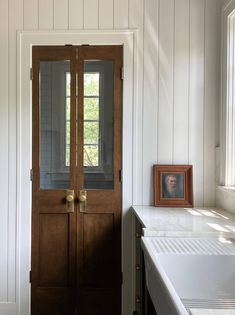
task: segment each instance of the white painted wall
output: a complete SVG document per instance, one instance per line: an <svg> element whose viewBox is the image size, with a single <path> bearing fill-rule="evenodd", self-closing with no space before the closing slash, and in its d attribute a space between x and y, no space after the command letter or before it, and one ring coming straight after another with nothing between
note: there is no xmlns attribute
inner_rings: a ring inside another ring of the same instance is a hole
<svg viewBox="0 0 235 315"><path fill-rule="evenodd" d="M134 73L134 81L137 71L141 74L137 84L138 94L133 96L140 100L133 109L134 122L133 127L133 175L132 200L133 204L144 204L148 205L152 203L152 165L158 163L177 163L194 164L194 193L195 205L205 206L214 205L215 201L215 146L218 140L217 124L219 79L220 25L220 0L66 0L0 0L0 65L1 73L0 96L0 175L0 194L1 198L0 219L0 315L16 315L19 303L18 293L20 268L17 254L19 234L18 224L17 192L25 187L16 187L20 180L17 176L17 141L18 137L16 133L17 99L17 30L93 30L138 28L138 50L140 61ZM133 307L126 301L125 315L130 315ZM131 275L127 280L130 291L132 286ZM20 257L24 257L24 247L21 247ZM125 261L131 263L131 257L124 257Z"/></svg>

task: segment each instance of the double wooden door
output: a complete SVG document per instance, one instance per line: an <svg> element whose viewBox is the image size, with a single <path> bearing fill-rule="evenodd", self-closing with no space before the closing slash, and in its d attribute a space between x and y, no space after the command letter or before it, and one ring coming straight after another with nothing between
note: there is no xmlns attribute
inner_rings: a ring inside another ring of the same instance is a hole
<svg viewBox="0 0 235 315"><path fill-rule="evenodd" d="M121 309L121 151L121 110L122 88L121 74L122 64L122 46L71 46L36 46L32 48L33 79L32 83L33 99L33 147L32 234L31 309L33 315L121 315Z"/></svg>

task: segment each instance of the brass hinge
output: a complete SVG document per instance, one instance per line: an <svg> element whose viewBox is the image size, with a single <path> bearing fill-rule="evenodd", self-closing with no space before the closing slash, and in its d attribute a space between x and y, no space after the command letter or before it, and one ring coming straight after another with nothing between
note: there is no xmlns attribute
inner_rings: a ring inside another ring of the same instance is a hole
<svg viewBox="0 0 235 315"><path fill-rule="evenodd" d="M119 181L122 182L122 170L119 170Z"/></svg>
<svg viewBox="0 0 235 315"><path fill-rule="evenodd" d="M120 79L123 80L124 80L124 70L123 66L120 70Z"/></svg>
<svg viewBox="0 0 235 315"><path fill-rule="evenodd" d="M31 169L30 172L30 181L33 181L33 169Z"/></svg>
<svg viewBox="0 0 235 315"><path fill-rule="evenodd" d="M32 273L30 269L29 274L29 283L32 283Z"/></svg>
<svg viewBox="0 0 235 315"><path fill-rule="evenodd" d="M30 68L30 80L33 80L33 68Z"/></svg>

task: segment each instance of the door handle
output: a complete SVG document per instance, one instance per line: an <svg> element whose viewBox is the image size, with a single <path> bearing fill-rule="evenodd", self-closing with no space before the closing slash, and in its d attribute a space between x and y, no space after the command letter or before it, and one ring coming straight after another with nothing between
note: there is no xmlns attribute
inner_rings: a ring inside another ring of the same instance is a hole
<svg viewBox="0 0 235 315"><path fill-rule="evenodd" d="M79 193L79 198L78 196L79 202L80 213L81 212L85 212L86 210L87 193L87 191L85 190L80 190Z"/></svg>
<svg viewBox="0 0 235 315"><path fill-rule="evenodd" d="M68 213L73 213L74 211L74 190L67 190L66 193L66 209Z"/></svg>

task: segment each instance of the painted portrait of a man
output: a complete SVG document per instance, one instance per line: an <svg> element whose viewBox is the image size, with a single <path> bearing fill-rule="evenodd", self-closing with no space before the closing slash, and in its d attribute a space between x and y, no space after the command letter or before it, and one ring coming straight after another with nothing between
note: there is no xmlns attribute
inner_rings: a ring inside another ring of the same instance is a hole
<svg viewBox="0 0 235 315"><path fill-rule="evenodd" d="M173 199L180 198L184 198L184 173L178 174L162 173L162 198L167 198L165 199L171 198L175 198Z"/></svg>

